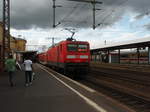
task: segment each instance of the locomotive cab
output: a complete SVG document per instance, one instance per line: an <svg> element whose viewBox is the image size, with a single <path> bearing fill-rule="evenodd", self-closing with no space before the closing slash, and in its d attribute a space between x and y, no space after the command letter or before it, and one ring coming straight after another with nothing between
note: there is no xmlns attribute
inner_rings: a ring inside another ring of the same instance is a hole
<svg viewBox="0 0 150 112"><path fill-rule="evenodd" d="M67 42L66 47L66 55L65 64L65 68L67 68L67 70L76 71L82 72L81 71L87 72L89 67L90 57L89 45L88 42L74 41L69 42L71 41Z"/></svg>

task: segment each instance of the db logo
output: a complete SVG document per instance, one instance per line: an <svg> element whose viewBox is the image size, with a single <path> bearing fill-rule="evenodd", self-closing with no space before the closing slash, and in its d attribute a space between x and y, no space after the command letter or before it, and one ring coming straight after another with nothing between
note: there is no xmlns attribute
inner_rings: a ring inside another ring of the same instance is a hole
<svg viewBox="0 0 150 112"><path fill-rule="evenodd" d="M79 60L75 60L75 62L82 62Z"/></svg>
<svg viewBox="0 0 150 112"><path fill-rule="evenodd" d="M76 55L76 58L80 58L80 56L78 55Z"/></svg>

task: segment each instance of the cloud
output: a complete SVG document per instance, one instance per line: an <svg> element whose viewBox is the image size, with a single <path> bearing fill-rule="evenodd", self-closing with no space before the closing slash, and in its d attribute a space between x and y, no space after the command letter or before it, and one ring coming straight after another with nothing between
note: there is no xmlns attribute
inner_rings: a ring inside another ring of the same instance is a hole
<svg viewBox="0 0 150 112"><path fill-rule="evenodd" d="M143 26L148 30L150 30L150 23L145 25Z"/></svg>
<svg viewBox="0 0 150 112"><path fill-rule="evenodd" d="M17 29L24 29L39 28L43 28L43 29L47 28L52 28L53 22L53 15L52 4L53 4L52 0L25 0L27 1L19 0L12 0L11 3L11 27ZM101 28L112 25L120 20L124 14L128 12L132 12L137 13L136 19L142 18L144 16L149 12L150 1L148 0L114 0L98 0L96 1L101 1L104 3L102 4L96 4L96 9L102 9L100 10L96 10L96 25ZM57 7L56 9L56 24L58 23L57 22L61 22L60 26L58 27L68 27L87 28L91 28L92 26L93 21L92 14L92 4L87 3L70 1L66 0L56 0L56 5L60 5L63 7ZM1 6L0 9L2 9Z"/></svg>

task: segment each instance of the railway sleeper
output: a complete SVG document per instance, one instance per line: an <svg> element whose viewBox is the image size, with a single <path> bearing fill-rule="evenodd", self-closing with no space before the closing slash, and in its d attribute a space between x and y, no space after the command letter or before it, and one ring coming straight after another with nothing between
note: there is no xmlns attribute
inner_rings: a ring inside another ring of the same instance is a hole
<svg viewBox="0 0 150 112"><path fill-rule="evenodd" d="M123 92L124 90L124 93L128 94L135 97L143 99L146 101L150 101L150 100L149 96L145 96L142 92L136 91L134 90L123 86L123 89L120 85L116 84L106 81L102 80L93 78L94 77L90 77L90 79L89 78L88 76L89 81L90 80L91 80L91 82L96 83L100 85L104 85L110 88L114 89L114 88L118 91Z"/></svg>

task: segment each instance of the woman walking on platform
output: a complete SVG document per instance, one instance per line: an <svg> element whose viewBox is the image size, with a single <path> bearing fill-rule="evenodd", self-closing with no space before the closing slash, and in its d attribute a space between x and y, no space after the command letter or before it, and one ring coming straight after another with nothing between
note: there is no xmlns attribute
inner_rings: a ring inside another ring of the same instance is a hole
<svg viewBox="0 0 150 112"><path fill-rule="evenodd" d="M23 65L24 63L25 69L25 86L28 86L32 84L32 73L33 69L32 62L29 57L27 57L24 62Z"/></svg>

